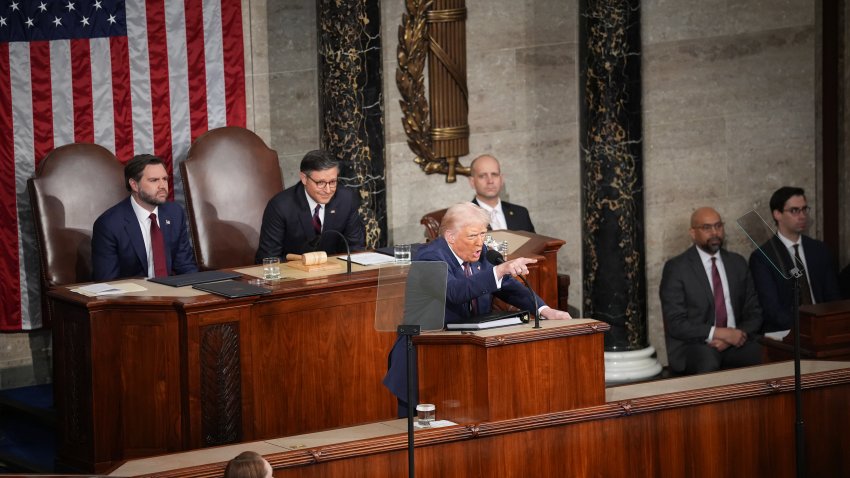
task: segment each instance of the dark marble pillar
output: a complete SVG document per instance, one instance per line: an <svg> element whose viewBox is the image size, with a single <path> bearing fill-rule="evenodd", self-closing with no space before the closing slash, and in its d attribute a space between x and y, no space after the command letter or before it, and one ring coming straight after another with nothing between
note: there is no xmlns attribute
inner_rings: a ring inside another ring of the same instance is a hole
<svg viewBox="0 0 850 478"><path fill-rule="evenodd" d="M319 96L321 144L342 160L340 187L358 188L361 200L360 214L366 228L366 247L377 247L386 244L386 202L380 17L380 0L350 0L343 2L332 0L317 0Z"/></svg>
<svg viewBox="0 0 850 478"><path fill-rule="evenodd" d="M647 348L645 262L644 250L641 99L640 54L640 0L580 0L580 93L582 97L580 119L583 228L583 316L603 321L612 326L605 338L606 351L623 351Z"/></svg>

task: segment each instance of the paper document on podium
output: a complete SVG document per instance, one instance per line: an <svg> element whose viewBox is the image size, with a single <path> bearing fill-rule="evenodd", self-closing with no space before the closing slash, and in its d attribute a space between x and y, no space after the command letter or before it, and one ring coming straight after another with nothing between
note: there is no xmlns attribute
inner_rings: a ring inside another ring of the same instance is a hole
<svg viewBox="0 0 850 478"><path fill-rule="evenodd" d="M493 313L473 317L467 322L446 324L447 330L483 330L527 323L529 319L529 311L498 311Z"/></svg>

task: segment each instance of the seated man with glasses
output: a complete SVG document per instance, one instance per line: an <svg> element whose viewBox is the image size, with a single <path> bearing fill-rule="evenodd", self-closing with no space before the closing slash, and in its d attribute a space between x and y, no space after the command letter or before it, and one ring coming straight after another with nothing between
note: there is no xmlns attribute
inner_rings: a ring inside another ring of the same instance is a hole
<svg viewBox="0 0 850 478"><path fill-rule="evenodd" d="M725 233L720 215L713 208L703 207L693 212L689 232L694 246L668 261L664 266L659 292L662 309L669 367L675 372L690 374L711 372L718 370L760 364L762 349L754 336L760 329L762 322L761 310L746 261L741 255L722 249Z"/></svg>
<svg viewBox="0 0 850 478"><path fill-rule="evenodd" d="M258 249L255 258L258 263L268 257L285 258L286 254L299 254L315 251L324 251L330 254L346 253L346 246L339 234L325 232L334 231L344 235L352 251L365 249L365 234L363 224L358 213L359 198L355 188L339 187L339 164L328 151L315 150L307 153L301 161L300 170L300 182L275 195L268 203L264 212Z"/></svg>
<svg viewBox="0 0 850 478"><path fill-rule="evenodd" d="M837 267L824 243L803 234L807 227L811 209L807 204L804 189L795 187L782 187L773 193L769 204L778 233L760 248L769 256L770 262L758 249L751 254L749 262L764 315L763 332L787 331L793 326L794 280L785 278L771 263L780 268L785 276L790 276L790 271L796 266L801 275L799 279L800 288L799 305L827 302L841 299L837 278Z"/></svg>

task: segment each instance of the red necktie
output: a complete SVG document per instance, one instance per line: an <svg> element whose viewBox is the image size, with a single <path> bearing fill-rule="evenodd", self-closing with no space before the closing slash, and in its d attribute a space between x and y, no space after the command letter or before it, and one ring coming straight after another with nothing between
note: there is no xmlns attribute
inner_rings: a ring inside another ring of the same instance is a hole
<svg viewBox="0 0 850 478"><path fill-rule="evenodd" d="M319 216L319 212L322 207L318 203L314 210L314 213L312 218L313 228L316 235L321 234L322 228L322 224Z"/></svg>
<svg viewBox="0 0 850 478"><path fill-rule="evenodd" d="M800 278L800 296L799 303L802 305L812 304L812 297L811 290L806 271L799 253L799 244L794 244L795 262L795 266L800 269L802 275Z"/></svg>
<svg viewBox="0 0 850 478"><path fill-rule="evenodd" d="M477 298L473 298L470 302L470 311L473 316L479 315L478 314ZM463 267L466 277L472 277L472 271L469 262L464 262Z"/></svg>
<svg viewBox="0 0 850 478"><path fill-rule="evenodd" d="M722 283L718 269L716 265L716 257L712 257L712 282L714 297L715 314L716 318L715 325L717 327L727 327L727 312Z"/></svg>
<svg viewBox="0 0 850 478"><path fill-rule="evenodd" d="M165 252L164 239L161 230L158 225L156 214L151 213L149 217L151 221L150 233L151 239L151 244L154 266L154 273L155 277L162 277L168 275Z"/></svg>

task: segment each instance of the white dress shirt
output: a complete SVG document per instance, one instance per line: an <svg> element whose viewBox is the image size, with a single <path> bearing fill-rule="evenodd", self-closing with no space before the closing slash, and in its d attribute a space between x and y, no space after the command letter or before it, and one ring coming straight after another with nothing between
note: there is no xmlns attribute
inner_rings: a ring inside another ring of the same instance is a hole
<svg viewBox="0 0 850 478"><path fill-rule="evenodd" d="M492 230L506 230L507 228L506 219L502 209L502 204L500 200L494 208L479 200L478 202L481 207L490 214L490 226Z"/></svg>
<svg viewBox="0 0 850 478"><path fill-rule="evenodd" d="M794 246L799 244L799 254L806 276L806 278L809 284L809 292L811 295L812 304L816 304L811 287L811 282L803 246L802 247L801 235L795 243L778 232L777 235L780 240L786 248L792 260L795 261L795 251ZM797 266L795 262L794 264L795 268ZM787 270L783 272L787 274Z"/></svg>

